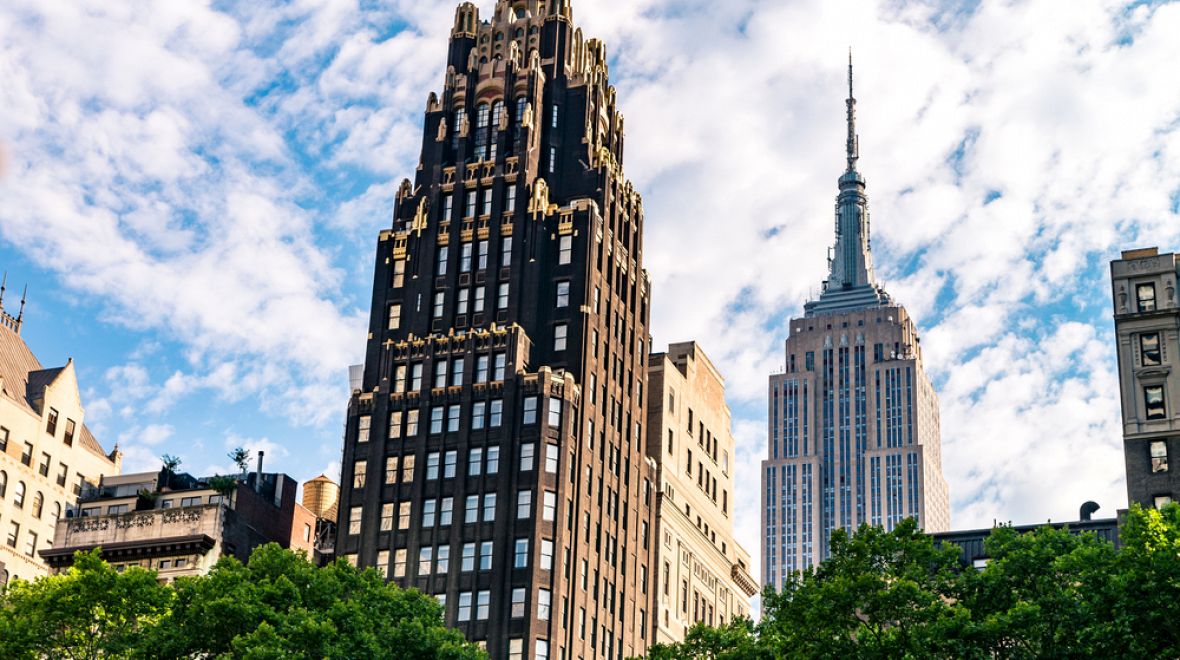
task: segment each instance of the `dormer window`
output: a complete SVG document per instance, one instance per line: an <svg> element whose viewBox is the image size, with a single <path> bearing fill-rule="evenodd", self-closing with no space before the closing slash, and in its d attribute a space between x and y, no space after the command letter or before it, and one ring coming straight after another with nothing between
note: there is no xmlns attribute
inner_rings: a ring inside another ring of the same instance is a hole
<svg viewBox="0 0 1180 660"><path fill-rule="evenodd" d="M46 432L51 436L55 436L58 422L59 414L57 410L51 407L49 410Z"/></svg>
<svg viewBox="0 0 1180 660"><path fill-rule="evenodd" d="M1156 293L1154 283L1148 283L1144 284L1139 284L1136 289L1137 293L1138 312L1151 312L1156 310Z"/></svg>

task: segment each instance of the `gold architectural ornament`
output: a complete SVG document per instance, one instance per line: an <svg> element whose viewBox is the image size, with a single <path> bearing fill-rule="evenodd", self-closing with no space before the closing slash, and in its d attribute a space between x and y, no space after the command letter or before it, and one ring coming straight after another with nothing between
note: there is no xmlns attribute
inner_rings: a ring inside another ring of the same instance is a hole
<svg viewBox="0 0 1180 660"><path fill-rule="evenodd" d="M412 185L408 178L406 178L400 183L396 199L399 204L412 195Z"/></svg>
<svg viewBox="0 0 1180 660"><path fill-rule="evenodd" d="M447 119L444 117L440 122L439 127L436 138L436 142L445 142L447 137L447 133L448 127Z"/></svg>
<svg viewBox="0 0 1180 660"><path fill-rule="evenodd" d="M422 232L428 226L427 213L427 200L424 196L420 201L411 227L411 231L416 231L419 237L421 236Z"/></svg>
<svg viewBox="0 0 1180 660"><path fill-rule="evenodd" d="M535 218L538 214L546 216L552 214L558 207L550 203L548 186L546 182L543 178L538 177L534 183L530 200L528 211Z"/></svg>
<svg viewBox="0 0 1180 660"><path fill-rule="evenodd" d="M519 43L515 40L513 40L510 45L509 50L508 61L513 68L518 69L521 67L521 52Z"/></svg>
<svg viewBox="0 0 1180 660"><path fill-rule="evenodd" d="M526 103L526 104L522 120L522 128L531 128L533 125L533 107L531 101Z"/></svg>

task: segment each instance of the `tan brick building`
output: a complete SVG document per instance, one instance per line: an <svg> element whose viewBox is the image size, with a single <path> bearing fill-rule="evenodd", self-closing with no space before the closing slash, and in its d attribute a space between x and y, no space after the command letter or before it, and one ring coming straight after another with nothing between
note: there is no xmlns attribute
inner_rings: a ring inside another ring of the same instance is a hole
<svg viewBox="0 0 1180 660"><path fill-rule="evenodd" d="M48 569L38 555L38 551L51 547L56 523L76 500L84 485L96 482L105 475L119 474L121 464L119 451L105 452L86 426L74 364L71 359L63 366L47 369L39 361L22 338L23 312L14 317L2 309L3 290L0 286L0 457L0 585L13 578L29 580L48 574Z"/></svg>
<svg viewBox="0 0 1180 660"><path fill-rule="evenodd" d="M681 642L692 625L701 622L718 627L738 616L750 616L749 600L759 589L750 574L750 555L733 538L734 461L735 445L731 430L731 415L725 400L724 379L697 344L690 342L671 345L666 353L653 354L649 359L648 458L658 465L656 528L654 532L656 577L652 597L654 643Z"/></svg>

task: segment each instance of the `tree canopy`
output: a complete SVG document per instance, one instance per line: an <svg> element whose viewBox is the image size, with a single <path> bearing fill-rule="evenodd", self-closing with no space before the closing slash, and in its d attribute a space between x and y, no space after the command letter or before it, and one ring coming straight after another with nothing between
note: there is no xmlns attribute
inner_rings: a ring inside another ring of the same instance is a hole
<svg viewBox="0 0 1180 660"><path fill-rule="evenodd" d="M717 629L697 625L682 644L653 647L648 657L658 660L728 660L732 658L949 658L1021 660L1035 658L1180 658L1180 627L1174 624L1180 609L1180 505L1161 511L1132 508L1121 529L1121 550L1094 535L1047 527L1028 533L998 527L984 544L990 561L981 571L960 566L958 549L949 545L938 547L909 520L890 532L865 525L852 536L838 530L832 537L832 557L819 566L801 573L779 593L768 589L763 595L763 617L760 622L738 621Z"/></svg>
<svg viewBox="0 0 1180 660"><path fill-rule="evenodd" d="M211 658L265 660L271 659L372 658L395 660L426 657L459 660L486 658L486 654L443 624L442 609L433 598L386 583L375 570L360 571L342 560L318 569L302 555L270 545L257 548L247 565L225 557L206 576L179 578L171 585L160 584L154 572L131 567L120 574L100 559L98 552L77 554L74 567L66 574L11 584L0 596L0 657L17 659L46 657L76 659L119 658Z"/></svg>

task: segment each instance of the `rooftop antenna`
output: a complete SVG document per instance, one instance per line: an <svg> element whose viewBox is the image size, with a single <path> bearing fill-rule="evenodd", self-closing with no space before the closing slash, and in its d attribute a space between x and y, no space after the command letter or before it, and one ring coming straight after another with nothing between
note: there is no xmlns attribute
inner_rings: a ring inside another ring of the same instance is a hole
<svg viewBox="0 0 1180 660"><path fill-rule="evenodd" d="M847 100L847 116L848 132L846 148L847 154L848 171L855 171L858 158L859 158L858 139L855 126L855 112L856 100L854 95L853 82L853 69L852 50L850 46L849 51L848 84L849 88L849 96Z"/></svg>
<svg viewBox="0 0 1180 660"><path fill-rule="evenodd" d="M27 284L26 284L22 293L22 298L20 302L20 307L17 319L16 320L18 334L21 327L23 320L23 314L26 303L27 295Z"/></svg>
<svg viewBox="0 0 1180 660"><path fill-rule="evenodd" d="M0 308L2 308L3 303L3 299L6 289L6 285L7 273L6 270L3 274L3 278L0 282Z"/></svg>

